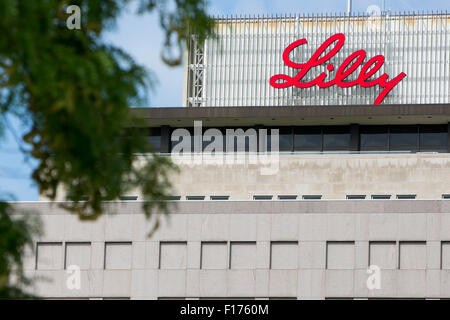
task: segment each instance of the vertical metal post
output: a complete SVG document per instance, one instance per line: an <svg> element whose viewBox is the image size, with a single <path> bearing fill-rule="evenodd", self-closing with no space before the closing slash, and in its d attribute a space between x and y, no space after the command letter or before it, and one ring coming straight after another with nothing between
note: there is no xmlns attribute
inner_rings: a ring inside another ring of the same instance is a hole
<svg viewBox="0 0 450 320"><path fill-rule="evenodd" d="M351 143L350 147L350 151L359 151L360 147L360 139L359 128L359 124L351 124L350 127Z"/></svg>

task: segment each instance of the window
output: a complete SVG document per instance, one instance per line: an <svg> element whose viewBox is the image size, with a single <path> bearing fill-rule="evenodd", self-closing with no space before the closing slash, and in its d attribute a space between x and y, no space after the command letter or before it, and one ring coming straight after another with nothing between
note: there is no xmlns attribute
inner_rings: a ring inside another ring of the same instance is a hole
<svg viewBox="0 0 450 320"><path fill-rule="evenodd" d="M293 131L292 127L274 127L272 128L267 128L267 143L268 147L267 150L272 150L271 137L271 130L276 129L280 130L279 131L279 136L278 141L279 147L279 151L282 151L289 152L293 150ZM259 136L260 138L260 142L261 140L261 136ZM260 149L258 145L258 150Z"/></svg>
<svg viewBox="0 0 450 320"><path fill-rule="evenodd" d="M230 269L256 269L256 242L231 242L230 251Z"/></svg>
<svg viewBox="0 0 450 320"><path fill-rule="evenodd" d="M104 269L131 269L132 253L132 242L105 242Z"/></svg>
<svg viewBox="0 0 450 320"><path fill-rule="evenodd" d="M360 148L362 151L379 150L388 150L388 126L360 126Z"/></svg>
<svg viewBox="0 0 450 320"><path fill-rule="evenodd" d="M399 248L400 252L399 266L400 269L425 269L427 260L426 245L426 241L402 241Z"/></svg>
<svg viewBox="0 0 450 320"><path fill-rule="evenodd" d="M323 150L349 150L350 148L351 135L350 134L350 128L346 126L344 127L325 127L323 130Z"/></svg>
<svg viewBox="0 0 450 320"><path fill-rule="evenodd" d="M397 199L404 200L411 199L415 199L416 197L416 195L410 194L404 194L402 195L397 195Z"/></svg>
<svg viewBox="0 0 450 320"><path fill-rule="evenodd" d="M391 195L373 195L370 197L374 200L383 200L390 199L391 197Z"/></svg>
<svg viewBox="0 0 450 320"><path fill-rule="evenodd" d="M173 201L180 200L181 200L181 196L169 196L169 199L167 199Z"/></svg>
<svg viewBox="0 0 450 320"><path fill-rule="evenodd" d="M270 265L271 269L297 269L298 261L298 242L284 241L278 242L271 242L271 256Z"/></svg>
<svg viewBox="0 0 450 320"><path fill-rule="evenodd" d="M229 196L212 196L211 195L210 200L229 200Z"/></svg>
<svg viewBox="0 0 450 320"><path fill-rule="evenodd" d="M280 128L279 135L279 151L292 151L293 149L293 133L292 128Z"/></svg>
<svg viewBox="0 0 450 320"><path fill-rule="evenodd" d="M91 259L91 242L67 242L65 248L65 262L64 269L72 265L77 265L80 269L85 270L90 269Z"/></svg>
<svg viewBox="0 0 450 320"><path fill-rule="evenodd" d="M428 126L420 126L419 130L420 132L420 151L438 151L447 150L448 146L448 129L447 125L430 125Z"/></svg>
<svg viewBox="0 0 450 320"><path fill-rule="evenodd" d="M450 199L450 194L443 194L442 197L442 199Z"/></svg>
<svg viewBox="0 0 450 320"><path fill-rule="evenodd" d="M154 150L155 152L159 152L161 149L161 129L159 128L150 128L149 132L150 130L148 137L147 135L147 140Z"/></svg>
<svg viewBox="0 0 450 320"><path fill-rule="evenodd" d="M120 200L125 201L133 201L138 199L138 196L122 196L121 195Z"/></svg>
<svg viewBox="0 0 450 320"><path fill-rule="evenodd" d="M417 151L418 147L418 126L392 126L390 129L390 150L406 150Z"/></svg>
<svg viewBox="0 0 450 320"><path fill-rule="evenodd" d="M326 251L326 269L353 269L355 262L354 241L328 241Z"/></svg>
<svg viewBox="0 0 450 320"><path fill-rule="evenodd" d="M120 136L120 140L125 141L129 141L132 137L137 135L145 138L149 144L153 149L155 152L159 152L161 148L161 128L157 127L152 128L146 127L130 127L125 129L125 135L121 137Z"/></svg>
<svg viewBox="0 0 450 320"><path fill-rule="evenodd" d="M202 242L201 247L201 269L227 269L228 265L228 249L227 242Z"/></svg>
<svg viewBox="0 0 450 320"><path fill-rule="evenodd" d="M349 200L362 200L366 198L366 196L364 195L348 195L345 197Z"/></svg>
<svg viewBox="0 0 450 320"><path fill-rule="evenodd" d="M279 195L278 198L280 200L296 200L297 198L297 196L295 195Z"/></svg>
<svg viewBox="0 0 450 320"><path fill-rule="evenodd" d="M197 299L202 300L255 300L255 298L253 297L200 297Z"/></svg>
<svg viewBox="0 0 450 320"><path fill-rule="evenodd" d="M38 242L36 250L36 270L56 270L63 269L63 248L61 242Z"/></svg>
<svg viewBox="0 0 450 320"><path fill-rule="evenodd" d="M301 152L342 151L357 150L370 152L374 151L447 152L448 148L448 124L443 125L361 125L352 133L351 126L336 126L303 126L293 127L289 126L275 127L263 127L267 135L262 135L259 126L243 127L203 128L203 139L199 141L195 140L193 127L172 129L170 137L170 147L171 153L182 140L184 144L177 147L178 152L194 152L194 141L203 152L208 145L208 150L214 152L222 152L213 148L222 146L224 152L242 152L271 150L271 130L279 130L278 143L279 151L284 152L296 151ZM157 152L161 150L161 128L144 128L143 134L147 136L148 140ZM352 145L352 134L359 135L359 145ZM222 136L220 143L213 143L219 132ZM229 131L229 139L227 139L227 131ZM208 130L215 130L209 132L205 134ZM212 140L206 139L210 136Z"/></svg>
<svg viewBox="0 0 450 320"><path fill-rule="evenodd" d="M186 199L189 200L198 200L196 201L200 200L204 200L205 198L205 196L186 196Z"/></svg>
<svg viewBox="0 0 450 320"><path fill-rule="evenodd" d="M322 151L322 133L320 127L297 127L294 132L294 151Z"/></svg>
<svg viewBox="0 0 450 320"><path fill-rule="evenodd" d="M272 197L274 196L270 195L255 195L254 197L253 195L253 200L272 200Z"/></svg>
<svg viewBox="0 0 450 320"><path fill-rule="evenodd" d="M302 198L304 200L320 200L322 197L322 195L303 195Z"/></svg>
<svg viewBox="0 0 450 320"><path fill-rule="evenodd" d="M185 269L187 264L187 242L160 242L160 269Z"/></svg>

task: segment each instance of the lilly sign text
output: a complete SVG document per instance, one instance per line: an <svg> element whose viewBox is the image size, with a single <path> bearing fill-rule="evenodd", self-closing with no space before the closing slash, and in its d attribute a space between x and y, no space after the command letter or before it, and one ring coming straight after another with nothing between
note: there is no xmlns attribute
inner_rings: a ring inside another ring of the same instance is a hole
<svg viewBox="0 0 450 320"><path fill-rule="evenodd" d="M270 85L275 88L286 88L292 86L300 88L308 88L316 85L320 88L326 88L335 85L344 88L360 85L362 87L370 87L378 85L383 89L375 100L373 104L380 104L384 98L406 75L403 71L394 78L388 81L389 75L385 73L373 80L367 81L383 66L385 57L381 55L377 55L369 59L362 67L356 80L346 81L346 78L354 72L363 62L367 53L363 50L358 50L354 52L344 60L337 70L334 79L328 81L324 81L327 75L324 71L310 82L300 82L310 69L325 63L338 53L343 46L345 41L345 36L341 32L328 38L314 53L306 63L297 63L290 60L289 57L290 52L299 46L307 43L307 39L300 39L290 44L283 52L283 63L292 68L301 69L294 78L284 74L279 74L275 75L270 78ZM336 41L336 43L330 51L321 57L325 50ZM330 62L327 66L327 70L331 72L335 68Z"/></svg>

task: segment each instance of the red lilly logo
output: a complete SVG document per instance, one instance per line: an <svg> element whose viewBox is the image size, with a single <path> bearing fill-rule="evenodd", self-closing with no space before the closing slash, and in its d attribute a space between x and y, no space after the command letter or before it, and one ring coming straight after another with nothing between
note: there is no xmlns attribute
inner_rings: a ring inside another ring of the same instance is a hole
<svg viewBox="0 0 450 320"><path fill-rule="evenodd" d="M286 65L295 69L301 69L294 78L284 74L279 74L275 75L270 78L270 85L275 88L287 88L293 86L300 88L308 88L316 85L320 88L325 88L336 85L342 88L346 88L358 85L365 88L372 87L377 85L383 89L375 100L373 104L380 104L388 93L407 75L403 71L394 78L388 81L389 75L385 73L376 79L368 81L368 79L376 73L381 68L384 63L385 58L381 55L377 55L368 60L362 67L356 80L346 80L363 62L367 53L363 50L358 50L354 52L344 60L337 70L334 79L324 82L327 75L324 71L310 82L300 82L310 70L315 67L325 63L338 53L343 46L345 41L345 37L343 33L338 33L329 38L317 49L309 60L305 63L297 63L290 60L289 57L290 52L299 46L307 43L307 39L301 39L294 42L287 47L283 53L283 60ZM321 57L325 50L336 41L336 45L326 54ZM331 72L335 68L330 62L327 66L327 70Z"/></svg>

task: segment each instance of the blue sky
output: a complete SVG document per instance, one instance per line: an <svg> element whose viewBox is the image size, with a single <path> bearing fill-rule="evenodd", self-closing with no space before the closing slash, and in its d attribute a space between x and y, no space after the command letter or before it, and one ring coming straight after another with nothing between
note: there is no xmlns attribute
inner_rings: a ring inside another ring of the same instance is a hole
<svg viewBox="0 0 450 320"><path fill-rule="evenodd" d="M155 15L135 16L131 9L120 17L116 27L105 36L107 40L121 47L131 54L139 63L146 66L158 80L154 92L150 92L150 102L144 107L170 107L181 106L183 71L182 67L170 68L164 65L160 59L161 44L163 40L162 33L159 29L158 19ZM346 12L346 0L316 0L312 1L292 0L227 0L223 1L212 0L208 2L208 12L214 16L227 15L249 15L321 13ZM32 168L36 166L36 161L26 160L20 151L14 135L6 127L5 134L0 140L0 196L11 193L17 200L26 201L38 200L38 190L30 178ZM385 0L385 8L394 12L432 10L437 11L450 10L450 0ZM368 7L372 5L382 6L382 0L353 0L352 12L366 12ZM23 135L24 131L17 119L9 119L10 124L19 138Z"/></svg>

